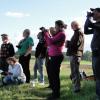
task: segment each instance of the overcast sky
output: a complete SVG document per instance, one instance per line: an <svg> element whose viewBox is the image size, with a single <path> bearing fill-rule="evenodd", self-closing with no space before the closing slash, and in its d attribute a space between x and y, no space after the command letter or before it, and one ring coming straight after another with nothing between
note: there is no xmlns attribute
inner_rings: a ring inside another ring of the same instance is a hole
<svg viewBox="0 0 100 100"><path fill-rule="evenodd" d="M31 35L34 40L35 45L33 49L35 49L35 47L38 41L37 42L36 36L39 31L39 27L44 26L47 28L51 27L49 26L54 26L54 22L59 19L64 21L68 26L67 30L66 31L66 39L70 39L73 33L73 32L70 27L70 23L74 20L77 20L80 24L83 30L84 23L86 18L86 14L89 9L92 8L99 7L100 5L100 0L0 0L0 34L5 33L6 33L9 35L10 41L15 45L13 46L17 45L17 44L22 37L22 34L23 30L27 28L31 30ZM90 50L90 44L92 36L90 35L86 36L85 37L85 50ZM0 45L1 43L1 38L0 40Z"/></svg>

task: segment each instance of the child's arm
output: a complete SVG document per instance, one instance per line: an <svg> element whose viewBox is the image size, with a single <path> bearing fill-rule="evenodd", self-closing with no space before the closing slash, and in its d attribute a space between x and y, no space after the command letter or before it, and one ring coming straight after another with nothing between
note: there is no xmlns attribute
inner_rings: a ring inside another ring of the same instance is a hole
<svg viewBox="0 0 100 100"><path fill-rule="evenodd" d="M3 72L0 74L5 75L13 75L13 73L9 72Z"/></svg>

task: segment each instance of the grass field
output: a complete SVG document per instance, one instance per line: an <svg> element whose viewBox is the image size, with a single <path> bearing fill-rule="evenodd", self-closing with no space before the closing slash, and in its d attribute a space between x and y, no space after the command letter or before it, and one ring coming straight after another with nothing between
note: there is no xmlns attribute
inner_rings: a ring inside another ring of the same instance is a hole
<svg viewBox="0 0 100 100"><path fill-rule="evenodd" d="M2 87L0 89L0 100L27 100L25 99L30 100L30 99L33 100L43 100L47 98L47 97L51 92L51 90L45 88L47 85L48 87L48 82L46 73L45 68L44 66L45 82L45 86L41 86L38 84L37 83L36 87L32 87L32 84L17 85ZM61 98L58 100L95 100L95 85L94 81L89 81L85 80L81 81L81 88L82 86L81 92L77 94L73 93L72 89L72 85L70 80L69 77L70 73L69 62L63 62L62 64L60 76L61 78ZM91 75L92 73L91 64L90 62L82 61L81 65L80 70L84 70L85 71L87 75ZM31 60L31 69L30 67L32 78L33 76L33 68L34 62L35 61Z"/></svg>

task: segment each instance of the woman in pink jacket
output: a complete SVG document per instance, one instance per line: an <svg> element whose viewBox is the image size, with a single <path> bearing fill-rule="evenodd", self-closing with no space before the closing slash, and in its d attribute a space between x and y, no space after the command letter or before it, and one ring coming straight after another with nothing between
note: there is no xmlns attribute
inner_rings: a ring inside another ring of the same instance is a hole
<svg viewBox="0 0 100 100"><path fill-rule="evenodd" d="M60 97L60 80L59 76L60 72L60 67L63 60L63 55L62 50L64 45L65 39L65 35L64 28L66 28L66 26L63 21L59 20L58 19L55 23L55 28L56 32L55 35L51 36L50 36L49 32L46 32L45 34L45 38L47 46L47 50L49 58L49 60L47 64L47 68L49 83L53 92L52 91L52 95L48 98L51 99L55 99Z"/></svg>

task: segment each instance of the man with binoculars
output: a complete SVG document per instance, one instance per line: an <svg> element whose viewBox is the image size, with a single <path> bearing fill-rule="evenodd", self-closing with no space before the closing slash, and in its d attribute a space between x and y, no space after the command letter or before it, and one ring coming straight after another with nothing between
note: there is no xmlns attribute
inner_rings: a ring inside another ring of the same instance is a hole
<svg viewBox="0 0 100 100"><path fill-rule="evenodd" d="M100 100L100 65L99 67L100 63L100 8L94 8L96 9L90 8L91 12L89 12L87 13L87 17L84 27L84 33L87 34L93 34L92 42L91 43L92 57L92 63L93 71L96 81L96 90L97 100Z"/></svg>

